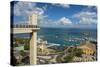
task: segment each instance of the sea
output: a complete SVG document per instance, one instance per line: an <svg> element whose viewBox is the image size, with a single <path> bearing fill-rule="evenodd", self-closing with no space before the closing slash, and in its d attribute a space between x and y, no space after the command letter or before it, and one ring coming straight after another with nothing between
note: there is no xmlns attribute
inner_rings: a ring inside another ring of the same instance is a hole
<svg viewBox="0 0 100 67"><path fill-rule="evenodd" d="M62 45L79 45L80 43L81 42L85 40L91 39L92 40L97 40L97 29L91 28L92 29L88 28L90 29L82 28L39 28L41 29L37 32L38 38L45 40L49 43L52 43ZM30 34L28 33L24 33L22 34L14 34L15 37L22 38L30 38Z"/></svg>

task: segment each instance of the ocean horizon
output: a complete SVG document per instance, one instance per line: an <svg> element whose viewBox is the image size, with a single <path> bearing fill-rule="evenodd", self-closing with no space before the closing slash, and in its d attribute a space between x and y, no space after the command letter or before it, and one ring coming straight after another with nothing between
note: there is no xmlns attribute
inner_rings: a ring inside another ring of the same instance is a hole
<svg viewBox="0 0 100 67"><path fill-rule="evenodd" d="M81 43L79 42L85 41L83 40L87 38L88 39L92 39L97 40L97 29L93 28L87 28L89 29L81 28L40 28L40 29L37 34L39 36L37 37L47 41L49 43L53 43L63 45L78 45ZM13 36L20 38L30 38L30 34L28 33L24 33L22 34L16 34Z"/></svg>

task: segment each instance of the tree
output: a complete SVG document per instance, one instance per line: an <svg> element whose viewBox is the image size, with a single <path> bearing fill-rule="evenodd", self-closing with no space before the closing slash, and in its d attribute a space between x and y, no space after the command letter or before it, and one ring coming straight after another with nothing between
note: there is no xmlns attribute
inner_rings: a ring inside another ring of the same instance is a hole
<svg viewBox="0 0 100 67"><path fill-rule="evenodd" d="M30 46L29 48L29 45L25 45L24 48L25 50L29 50Z"/></svg>
<svg viewBox="0 0 100 67"><path fill-rule="evenodd" d="M18 47L18 44L15 43L14 45L13 43L14 47Z"/></svg>
<svg viewBox="0 0 100 67"><path fill-rule="evenodd" d="M68 52L74 56L81 57L83 53L82 49L78 48L74 47L76 48L72 48L68 49Z"/></svg>
<svg viewBox="0 0 100 67"><path fill-rule="evenodd" d="M70 54L63 59L66 59L62 62L65 63L71 62L74 56L71 54Z"/></svg>
<svg viewBox="0 0 100 67"><path fill-rule="evenodd" d="M81 57L83 53L82 49L78 48L75 48L73 51L74 55L78 57Z"/></svg>
<svg viewBox="0 0 100 67"><path fill-rule="evenodd" d="M22 49L20 52L20 55L24 56L25 54L25 53Z"/></svg>

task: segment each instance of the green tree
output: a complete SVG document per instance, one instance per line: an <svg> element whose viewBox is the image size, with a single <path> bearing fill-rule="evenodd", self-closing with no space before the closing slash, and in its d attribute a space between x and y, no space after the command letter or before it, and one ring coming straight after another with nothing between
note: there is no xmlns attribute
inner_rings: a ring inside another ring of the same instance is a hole
<svg viewBox="0 0 100 67"><path fill-rule="evenodd" d="M14 47L18 47L18 44L15 43L14 45L13 43Z"/></svg>
<svg viewBox="0 0 100 67"><path fill-rule="evenodd" d="M25 53L22 49L20 52L20 55L24 56L25 54Z"/></svg>
<svg viewBox="0 0 100 67"><path fill-rule="evenodd" d="M73 52L75 56L80 57L81 57L83 53L82 49L78 48L74 48Z"/></svg>
<svg viewBox="0 0 100 67"><path fill-rule="evenodd" d="M66 63L71 62L74 56L71 54L70 54L63 59L65 60L61 62Z"/></svg>
<svg viewBox="0 0 100 67"><path fill-rule="evenodd" d="M29 50L30 46L29 48L29 45L25 45L24 48L25 50Z"/></svg>
<svg viewBox="0 0 100 67"><path fill-rule="evenodd" d="M68 49L68 51L71 55L79 57L81 57L83 53L82 49L78 48L74 47L76 48L72 48Z"/></svg>

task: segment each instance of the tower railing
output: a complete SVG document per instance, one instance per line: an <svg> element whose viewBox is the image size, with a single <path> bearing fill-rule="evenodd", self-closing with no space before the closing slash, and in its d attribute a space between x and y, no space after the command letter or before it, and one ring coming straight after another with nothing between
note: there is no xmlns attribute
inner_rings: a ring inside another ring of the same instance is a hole
<svg viewBox="0 0 100 67"><path fill-rule="evenodd" d="M15 24L11 26L13 27L11 28L38 28L40 27L36 25L24 24Z"/></svg>

